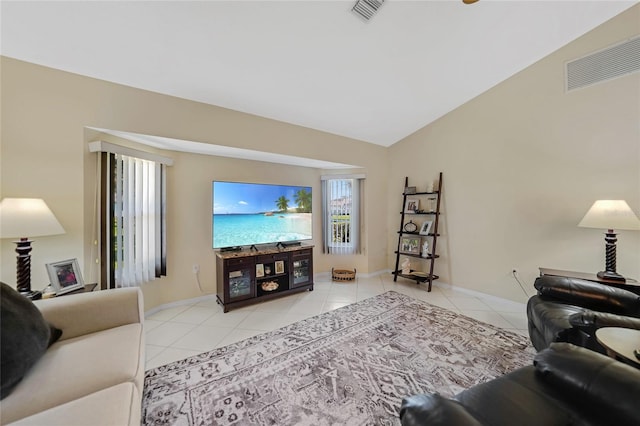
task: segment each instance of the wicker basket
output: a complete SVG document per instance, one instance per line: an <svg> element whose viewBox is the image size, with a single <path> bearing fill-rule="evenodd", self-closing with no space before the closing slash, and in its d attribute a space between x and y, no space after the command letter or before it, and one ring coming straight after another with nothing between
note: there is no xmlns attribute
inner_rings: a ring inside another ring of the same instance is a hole
<svg viewBox="0 0 640 426"><path fill-rule="evenodd" d="M338 269L333 269L332 267L332 280L335 281L352 281L355 279L356 273L356 269L352 270Z"/></svg>

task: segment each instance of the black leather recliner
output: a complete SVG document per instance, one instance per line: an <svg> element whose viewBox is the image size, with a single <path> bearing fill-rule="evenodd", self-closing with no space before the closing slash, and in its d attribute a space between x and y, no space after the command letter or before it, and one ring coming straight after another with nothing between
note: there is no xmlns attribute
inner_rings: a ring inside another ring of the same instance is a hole
<svg viewBox="0 0 640 426"><path fill-rule="evenodd" d="M610 326L640 329L640 296L623 289L585 280L547 275L536 278L534 286L539 293L529 299L527 306L528 330L533 345L538 351L546 348L553 342L566 342L591 349L601 353L607 352L596 340L595 332L598 328Z"/></svg>
<svg viewBox="0 0 640 426"><path fill-rule="evenodd" d="M402 426L428 425L433 426L502 426L607 425L640 426L640 370L593 351L565 343L555 343L536 355L533 365L518 369L508 374L466 390L451 398L446 398L436 394L414 395L403 399L400 412Z"/></svg>

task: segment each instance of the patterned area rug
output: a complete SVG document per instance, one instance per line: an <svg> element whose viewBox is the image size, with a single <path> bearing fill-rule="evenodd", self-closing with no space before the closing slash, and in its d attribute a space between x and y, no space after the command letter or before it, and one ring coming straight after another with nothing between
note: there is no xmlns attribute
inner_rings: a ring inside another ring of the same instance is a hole
<svg viewBox="0 0 640 426"><path fill-rule="evenodd" d="M143 399L143 425L399 425L399 407L404 396L419 393L438 392L447 397L476 384L489 380L532 362L534 351L526 337L486 324L396 292L390 292L224 347L147 371Z"/></svg>

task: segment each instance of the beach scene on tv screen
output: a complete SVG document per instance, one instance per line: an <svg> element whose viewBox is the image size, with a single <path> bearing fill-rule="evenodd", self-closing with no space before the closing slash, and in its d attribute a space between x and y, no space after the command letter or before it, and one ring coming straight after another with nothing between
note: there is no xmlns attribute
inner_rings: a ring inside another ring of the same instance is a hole
<svg viewBox="0 0 640 426"><path fill-rule="evenodd" d="M213 183L213 248L308 240L312 238L312 200L311 187L230 182L217 182Z"/></svg>

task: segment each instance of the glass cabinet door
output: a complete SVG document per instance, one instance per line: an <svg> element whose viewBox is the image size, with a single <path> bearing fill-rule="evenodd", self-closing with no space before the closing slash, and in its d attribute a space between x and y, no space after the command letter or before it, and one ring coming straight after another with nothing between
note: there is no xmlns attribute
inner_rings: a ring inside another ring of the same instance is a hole
<svg viewBox="0 0 640 426"><path fill-rule="evenodd" d="M305 283L309 280L309 259L304 259L302 260L298 260L293 262L293 270L294 284L298 284Z"/></svg>
<svg viewBox="0 0 640 426"><path fill-rule="evenodd" d="M228 272L228 283L229 299L230 301L246 299L254 296L253 291L253 285L252 268L250 267L239 269L235 269Z"/></svg>
<svg viewBox="0 0 640 426"><path fill-rule="evenodd" d="M311 250L306 250L292 255L291 272L291 281L292 279L291 288L313 283L313 278L312 255Z"/></svg>

